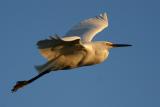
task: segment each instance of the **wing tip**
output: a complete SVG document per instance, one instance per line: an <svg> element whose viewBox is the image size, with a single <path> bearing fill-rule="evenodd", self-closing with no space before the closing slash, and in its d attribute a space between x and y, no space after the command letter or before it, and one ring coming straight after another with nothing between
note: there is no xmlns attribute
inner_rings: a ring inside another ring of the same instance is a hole
<svg viewBox="0 0 160 107"><path fill-rule="evenodd" d="M107 20L108 20L107 14L108 13L104 12L99 15L102 19Z"/></svg>

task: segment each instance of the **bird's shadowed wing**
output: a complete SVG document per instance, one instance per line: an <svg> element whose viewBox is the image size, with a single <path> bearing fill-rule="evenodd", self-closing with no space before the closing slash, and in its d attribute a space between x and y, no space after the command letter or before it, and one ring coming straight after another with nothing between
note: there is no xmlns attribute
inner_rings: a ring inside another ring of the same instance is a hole
<svg viewBox="0 0 160 107"><path fill-rule="evenodd" d="M81 37L82 41L85 42L90 42L97 33L98 33L108 26L108 19L106 13L103 13L98 16L91 18L90 18L86 20L82 21L76 25L74 26L67 32L65 38L66 36L70 37L68 36L73 36L73 35Z"/></svg>
<svg viewBox="0 0 160 107"><path fill-rule="evenodd" d="M39 50L42 56L43 56L49 60L51 60L55 58L60 54L61 54L61 49L65 48L63 47L72 46L76 46L78 45L80 47L84 47L81 45L80 38L81 37L75 37L77 36L72 37L68 37L60 38L60 37L56 35L57 36L52 36L48 39L38 41L37 44Z"/></svg>

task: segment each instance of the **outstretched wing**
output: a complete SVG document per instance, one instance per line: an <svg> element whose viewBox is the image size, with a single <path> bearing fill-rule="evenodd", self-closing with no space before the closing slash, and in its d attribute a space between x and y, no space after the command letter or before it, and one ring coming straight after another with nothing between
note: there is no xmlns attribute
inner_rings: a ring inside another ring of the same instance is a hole
<svg viewBox="0 0 160 107"><path fill-rule="evenodd" d="M70 36L74 36L73 35L81 37L82 41L85 42L90 42L97 33L98 33L108 26L108 19L106 13L103 13L98 16L91 18L90 18L86 20L82 21L76 25L74 26L67 32L65 37L68 36L66 37Z"/></svg>
<svg viewBox="0 0 160 107"><path fill-rule="evenodd" d="M68 46L74 46L79 45L81 48L82 46L80 42L80 37L75 36L69 37L60 38L60 37L56 35L57 36L52 36L48 39L38 41L37 44L39 50L42 56L43 56L49 60L53 60L55 58L60 55L61 49Z"/></svg>

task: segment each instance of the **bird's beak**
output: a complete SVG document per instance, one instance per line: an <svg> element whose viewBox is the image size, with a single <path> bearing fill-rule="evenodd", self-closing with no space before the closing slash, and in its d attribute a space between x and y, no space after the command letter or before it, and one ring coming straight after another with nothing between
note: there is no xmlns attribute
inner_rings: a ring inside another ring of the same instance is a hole
<svg viewBox="0 0 160 107"><path fill-rule="evenodd" d="M126 47L131 46L133 45L127 44L111 44L111 45L113 48L118 47Z"/></svg>

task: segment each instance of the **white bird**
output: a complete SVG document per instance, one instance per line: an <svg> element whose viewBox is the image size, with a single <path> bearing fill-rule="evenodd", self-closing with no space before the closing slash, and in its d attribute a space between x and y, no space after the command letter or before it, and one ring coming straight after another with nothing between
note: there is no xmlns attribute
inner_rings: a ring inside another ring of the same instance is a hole
<svg viewBox="0 0 160 107"><path fill-rule="evenodd" d="M13 87L12 92L16 91L20 88L32 82L45 74L46 74L52 71L63 70L71 69L79 67L91 65L98 64L102 62L106 59L107 59L109 52L110 49L116 47L121 47L132 46L128 44L114 44L110 42L104 41L92 41L92 40L96 34L100 32L107 27L108 27L108 19L106 13L103 13L95 17L82 21L76 25L71 28L66 34L65 36L61 37L57 35L52 36L48 39L38 41L37 45L40 52L48 61L44 64L43 65L35 66L38 72L38 75L34 77L29 80L23 81L18 81L16 85Z"/></svg>

